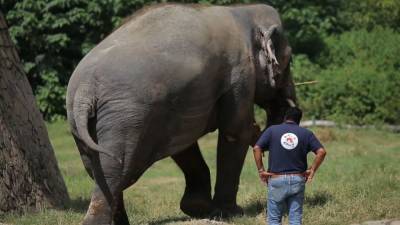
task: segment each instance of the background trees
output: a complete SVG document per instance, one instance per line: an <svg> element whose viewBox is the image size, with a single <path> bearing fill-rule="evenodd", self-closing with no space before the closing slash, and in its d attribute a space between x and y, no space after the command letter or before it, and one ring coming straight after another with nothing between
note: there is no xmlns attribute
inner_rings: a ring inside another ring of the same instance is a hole
<svg viewBox="0 0 400 225"><path fill-rule="evenodd" d="M339 0L270 0L264 2L276 7L280 12L295 54L293 66L296 81L315 79L322 81L317 85L299 87L299 94L302 105L309 117L324 118L346 121L357 119L357 123L400 123L395 109L400 107L399 102L395 100L396 85L400 79L398 72L399 62L394 55L399 34L400 16L400 0L357 0L351 1ZM75 66L88 51L121 23L122 19L145 5L166 1L138 0L113 0L101 1L79 0L0 0L0 5L5 13L9 22L11 35L16 44L41 111L47 121L65 116L65 91L68 80ZM179 2L190 3L215 4L249 3L257 2L254 0L190 0ZM384 88L375 87L376 83L385 82ZM369 95L362 94L366 89Z"/></svg>

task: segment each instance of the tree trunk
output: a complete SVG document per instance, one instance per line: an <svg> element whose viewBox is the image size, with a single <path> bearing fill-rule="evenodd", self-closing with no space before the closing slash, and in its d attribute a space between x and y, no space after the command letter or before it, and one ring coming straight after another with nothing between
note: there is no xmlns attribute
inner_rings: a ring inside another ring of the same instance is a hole
<svg viewBox="0 0 400 225"><path fill-rule="evenodd" d="M10 38L3 14L0 11L0 215L5 212L30 210L45 207L60 207L65 206L69 199L66 187L60 172L48 135L43 119L36 105L32 90L25 75L19 58L15 48Z"/></svg>

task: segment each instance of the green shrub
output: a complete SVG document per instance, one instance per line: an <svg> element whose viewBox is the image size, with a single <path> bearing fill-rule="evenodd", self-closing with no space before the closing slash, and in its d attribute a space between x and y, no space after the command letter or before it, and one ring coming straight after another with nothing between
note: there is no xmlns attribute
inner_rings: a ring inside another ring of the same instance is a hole
<svg viewBox="0 0 400 225"><path fill-rule="evenodd" d="M298 93L304 108L310 116L318 118L327 118L355 124L384 123L400 123L400 94L399 90L400 84L400 62L398 58L400 38L400 34L388 28L377 28L371 31L362 30L344 33L336 37L331 37L326 40L327 48L320 60L321 65L324 65L323 69L307 63L305 59L295 59L294 65L295 79L317 79L321 82L317 85L306 87L298 87ZM315 75L309 73L320 73Z"/></svg>
<svg viewBox="0 0 400 225"><path fill-rule="evenodd" d="M286 31L296 56L293 65L296 81L303 81L317 79L321 81L319 85L302 86L298 88L300 102L307 111L307 115L322 118L338 118L349 120L361 117L360 123L371 121L398 122L397 116L394 112L399 103L394 97L378 94L381 102L372 96L356 97L350 101L347 94L359 84L367 85L378 80L377 75L371 75L379 72L380 79L379 83L393 79L384 86L389 90L399 83L396 70L399 66L395 54L398 49L398 33L388 29L373 29L377 26L391 27L398 30L400 18L400 3L396 0L356 0L352 1L320 0L267 0L262 2L267 3L278 9L284 22ZM167 0L111 0L103 1L81 0L0 0L0 10L4 13L9 24L11 36L16 44L30 83L37 98L38 104L46 120L65 115L65 90L71 73L83 56L115 28L119 25L122 19L145 5L169 1ZM225 4L260 2L256 0L179 0L183 3ZM331 90L331 85L350 81L354 83L338 85L330 93L322 90ZM337 37L332 36L355 28L364 30L346 33ZM378 86L371 91L377 93ZM347 99L338 101L334 98ZM350 111L356 112L352 117Z"/></svg>
<svg viewBox="0 0 400 225"><path fill-rule="evenodd" d="M357 29L364 29L371 30L378 26L390 27L399 31L400 13L400 1L396 0L352 0L350 1L342 1L342 9L338 15L341 27L346 30Z"/></svg>
<svg viewBox="0 0 400 225"><path fill-rule="evenodd" d="M293 78L295 83L299 83L308 81L312 81L316 80L320 82L321 69L318 64L312 63L306 55L294 55L292 63ZM319 118L319 114L316 113L316 109L319 109L318 95L321 94L317 91L320 83L316 84L296 86L296 93L299 104L304 111L305 118L309 118L317 116Z"/></svg>
<svg viewBox="0 0 400 225"><path fill-rule="evenodd" d="M306 54L312 59L318 56L321 50L325 48L323 39L330 34L336 32L339 28L337 17L342 8L343 1L329 0L304 0L300 1L296 0L270 0L269 3L276 8L277 8L280 13L293 50L297 54Z"/></svg>

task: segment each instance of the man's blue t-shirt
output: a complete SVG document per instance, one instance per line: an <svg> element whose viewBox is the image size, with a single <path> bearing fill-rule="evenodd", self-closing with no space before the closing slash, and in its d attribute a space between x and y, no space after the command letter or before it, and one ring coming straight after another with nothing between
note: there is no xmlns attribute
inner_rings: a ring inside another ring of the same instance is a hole
<svg viewBox="0 0 400 225"><path fill-rule="evenodd" d="M261 136L257 142L256 145L265 150L269 150L268 165L268 172L277 173L301 173L307 170L307 156L308 152L312 151L314 152L323 146L310 130L303 128L292 122L286 122L279 125L274 125L268 128Z"/></svg>

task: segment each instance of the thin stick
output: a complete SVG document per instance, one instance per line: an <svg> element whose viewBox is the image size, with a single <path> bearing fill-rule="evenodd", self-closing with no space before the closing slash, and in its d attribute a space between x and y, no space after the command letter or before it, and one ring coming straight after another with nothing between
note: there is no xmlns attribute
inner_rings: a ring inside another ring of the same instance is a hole
<svg viewBox="0 0 400 225"><path fill-rule="evenodd" d="M295 86L303 85L314 84L319 82L315 80L313 81L309 81L297 83L295 83Z"/></svg>

